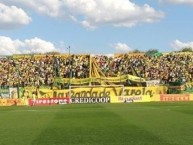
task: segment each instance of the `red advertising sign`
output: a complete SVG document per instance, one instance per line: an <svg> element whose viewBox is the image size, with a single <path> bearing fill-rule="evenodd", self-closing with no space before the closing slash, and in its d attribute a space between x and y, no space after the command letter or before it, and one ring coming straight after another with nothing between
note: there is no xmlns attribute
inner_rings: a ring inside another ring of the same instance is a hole
<svg viewBox="0 0 193 145"><path fill-rule="evenodd" d="M190 95L188 94L163 94L161 95L160 96L160 101L168 101L166 102L171 101L190 101Z"/></svg>
<svg viewBox="0 0 193 145"><path fill-rule="evenodd" d="M32 106L40 106L53 105L62 104L66 104L70 103L70 98L40 98L36 99L28 99L29 105Z"/></svg>

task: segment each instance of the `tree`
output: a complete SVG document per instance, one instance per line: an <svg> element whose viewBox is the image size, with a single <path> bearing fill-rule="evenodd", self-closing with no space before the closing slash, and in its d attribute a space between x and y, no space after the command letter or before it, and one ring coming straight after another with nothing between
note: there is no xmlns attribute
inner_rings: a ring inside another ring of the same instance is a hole
<svg viewBox="0 0 193 145"><path fill-rule="evenodd" d="M152 56L156 53L158 53L160 52L156 49L151 49L145 52L146 57L147 56Z"/></svg>
<svg viewBox="0 0 193 145"><path fill-rule="evenodd" d="M52 51L53 52L48 52L45 54L51 55L55 55L60 54L60 52Z"/></svg>
<svg viewBox="0 0 193 145"><path fill-rule="evenodd" d="M133 53L141 53L143 52L137 49L136 49L131 52Z"/></svg>
<svg viewBox="0 0 193 145"><path fill-rule="evenodd" d="M193 52L193 51L192 47L186 47L182 48L181 52Z"/></svg>

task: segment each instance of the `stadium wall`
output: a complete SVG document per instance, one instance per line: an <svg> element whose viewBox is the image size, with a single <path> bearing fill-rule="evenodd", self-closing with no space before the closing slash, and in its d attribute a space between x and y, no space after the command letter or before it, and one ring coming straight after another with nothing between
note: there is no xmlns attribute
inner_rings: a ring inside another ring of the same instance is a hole
<svg viewBox="0 0 193 145"><path fill-rule="evenodd" d="M20 106L27 105L34 105L34 101L35 101L35 105L54 105L58 104L79 103L118 103L141 102L154 102L159 101L163 102L174 101L193 101L193 94L167 94L167 87L162 86L152 87L123 87L119 86L109 87L100 86L96 87L90 87L79 88L75 88L62 90L40 89L34 88L36 87L15 88L4 89L1 92L2 95L0 101L0 106L11 106L16 105Z"/></svg>

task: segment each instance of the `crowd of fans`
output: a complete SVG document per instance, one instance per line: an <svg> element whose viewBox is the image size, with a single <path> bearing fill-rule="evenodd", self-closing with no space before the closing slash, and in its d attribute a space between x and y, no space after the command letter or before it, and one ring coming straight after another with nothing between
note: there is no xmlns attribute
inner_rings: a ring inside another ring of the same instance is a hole
<svg viewBox="0 0 193 145"><path fill-rule="evenodd" d="M183 83L188 82L192 82L193 80L193 57L192 53L178 53L174 54L170 53L171 54L167 54L160 56L147 56L143 54L127 54L115 56L96 56L95 59L97 63L103 72L105 76L112 77L118 76L126 74L129 74L137 76L143 78L148 81L151 80L160 80L161 85L162 84L167 84L175 82L181 82Z"/></svg>
<svg viewBox="0 0 193 145"><path fill-rule="evenodd" d="M159 56L145 56L144 54L134 55L129 54L117 55L96 55L92 56L88 55L74 55L68 56L56 55L58 56L50 55L43 55L37 58L32 56L25 56L16 58L12 57L0 57L0 86L43 86L41 85L53 86L55 78L67 78L71 77L73 79L89 78L90 74L90 67L90 63L95 62L102 73L103 76L108 77L116 77L127 74L134 75L145 79L146 80L160 80L160 83L167 84L171 82L175 82L179 81L184 82L193 82L193 55L189 53L185 54L170 54L172 53Z"/></svg>
<svg viewBox="0 0 193 145"><path fill-rule="evenodd" d="M50 55L41 55L43 56L37 58L32 56L25 56L17 58L8 57L10 58L2 57L0 59L0 85L1 87L8 86L36 86L36 87L44 85L47 86L53 86L55 78L61 77L62 78L70 78L68 77L77 78L87 78L89 75L89 57L87 56L73 56L75 55L65 57Z"/></svg>
<svg viewBox="0 0 193 145"><path fill-rule="evenodd" d="M94 57L96 62L98 66L101 70L102 71L104 76L109 77L115 77L126 74L132 74L132 68L130 64L130 58L126 57L126 55L122 55L118 57L115 57L111 55L107 56L109 55L97 55Z"/></svg>

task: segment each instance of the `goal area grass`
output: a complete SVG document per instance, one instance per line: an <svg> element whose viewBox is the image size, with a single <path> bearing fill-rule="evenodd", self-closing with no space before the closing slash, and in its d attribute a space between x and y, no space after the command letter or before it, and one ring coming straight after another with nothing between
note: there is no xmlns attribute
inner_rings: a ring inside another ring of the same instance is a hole
<svg viewBox="0 0 193 145"><path fill-rule="evenodd" d="M23 107L18 107L14 106L10 107L0 107L0 145L193 145L193 102L151 102L149 103L136 103L114 104L75 104L51 106L35 106L31 107L27 106Z"/></svg>

